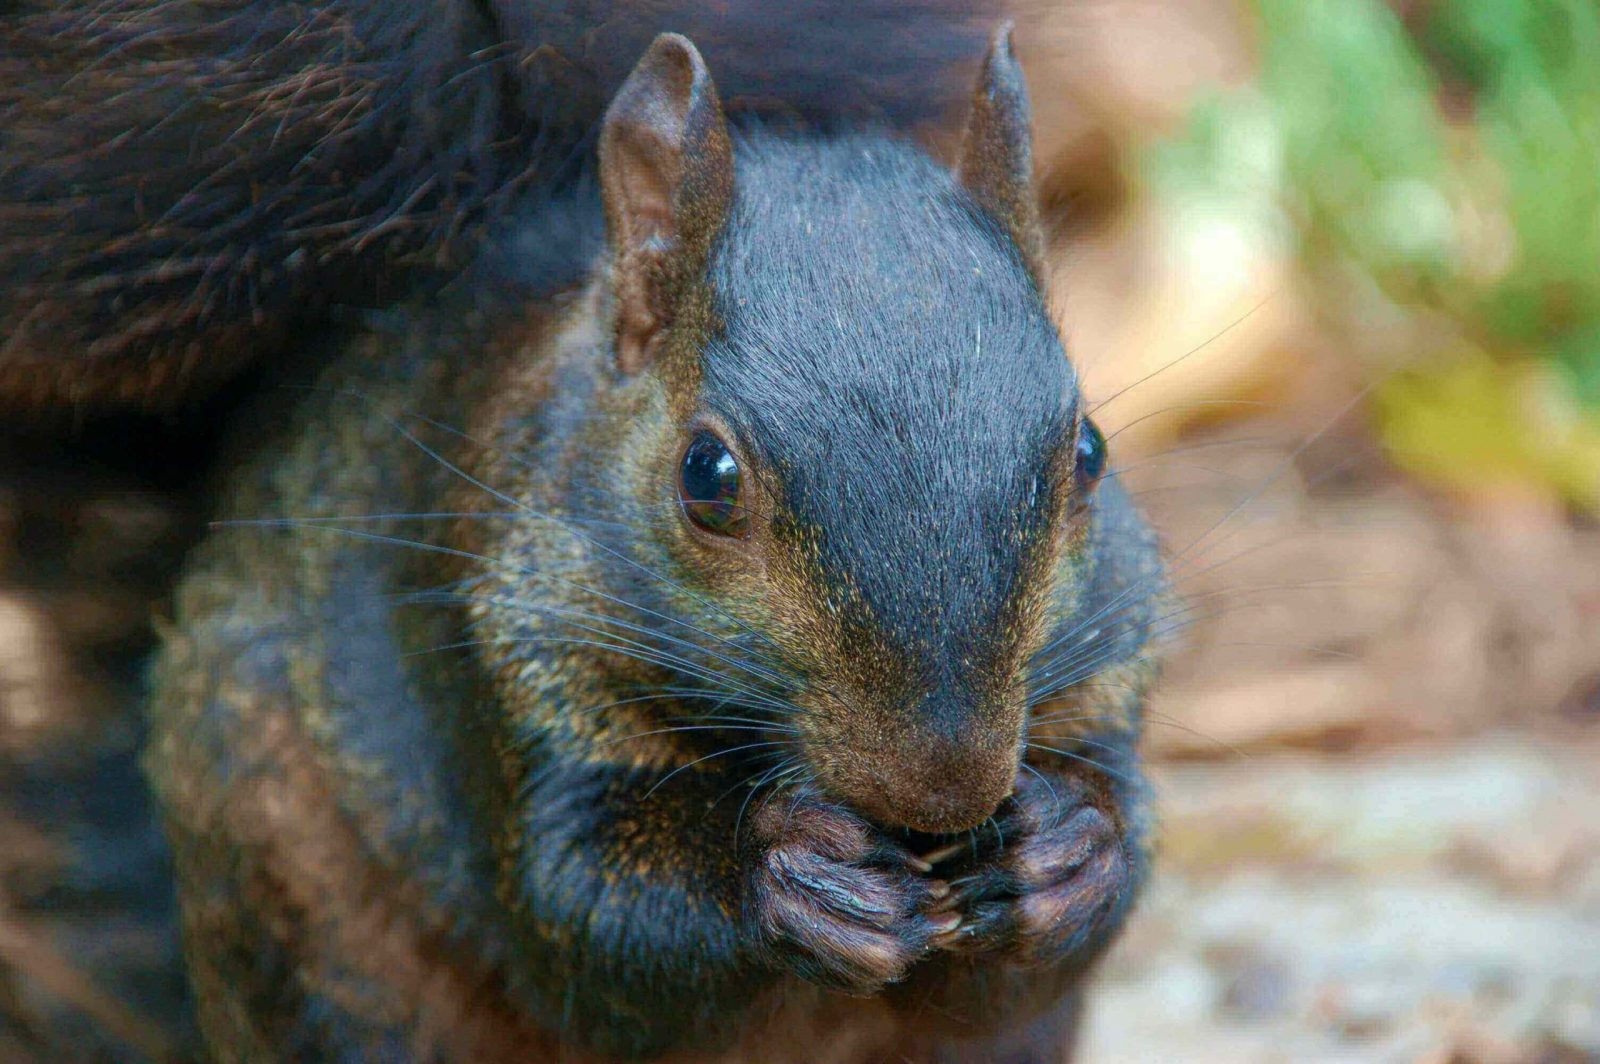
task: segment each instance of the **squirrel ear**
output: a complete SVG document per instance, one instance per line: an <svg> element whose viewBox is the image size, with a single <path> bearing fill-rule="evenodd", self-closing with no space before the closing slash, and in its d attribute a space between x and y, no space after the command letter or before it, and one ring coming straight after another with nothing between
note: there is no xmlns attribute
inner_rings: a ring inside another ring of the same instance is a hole
<svg viewBox="0 0 1600 1064"><path fill-rule="evenodd" d="M733 189L732 151L719 98L701 54L689 40L675 33L658 36L619 90L606 113L599 139L600 182L612 262L618 364L624 372L637 372L651 362L684 288L703 270L711 245L727 217Z"/></svg>
<svg viewBox="0 0 1600 1064"><path fill-rule="evenodd" d="M972 109L965 131L956 177L982 207L1004 225L1037 278L1041 275L1044 242L1032 185L1031 110L1024 76L1012 48L1012 22L1006 21L996 30L984 59L973 96Z"/></svg>

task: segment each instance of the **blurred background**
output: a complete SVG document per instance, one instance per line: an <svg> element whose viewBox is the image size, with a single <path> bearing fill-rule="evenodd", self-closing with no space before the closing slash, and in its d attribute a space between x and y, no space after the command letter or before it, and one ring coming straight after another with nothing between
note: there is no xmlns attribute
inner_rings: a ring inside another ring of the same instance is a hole
<svg viewBox="0 0 1600 1064"><path fill-rule="evenodd" d="M1600 279L1600 8L1587 0L1251 0L1243 3L1128 0L1057 8L1027 42L1053 203L1062 218L1057 306L1117 464L1163 532L1184 606L1167 621L1174 647L1147 740L1164 823L1155 887L1105 970L1085 1060L1390 1060L1467 1063L1600 1060Z"/></svg>
<svg viewBox="0 0 1600 1064"><path fill-rule="evenodd" d="M1600 1060L1600 12L1586 0L1084 0L1027 7L1016 37L1034 86L1044 198L1057 227L1056 304L1117 466L1163 532L1184 604L1162 623L1173 650L1147 742L1163 820L1161 863L1150 894L1103 971L1084 1060L1404 1061L1471 1064ZM160 1057L163 1021L137 1003L168 998L162 854L117 850L127 822L150 816L127 757L140 737L122 709L149 636L148 615L195 520L160 475L171 438L128 446L124 465L89 470L30 450L0 459L0 786L13 802L0 821L0 1060L23 1059L68 1015ZM148 870L149 912L114 911L99 891L111 868ZM63 855L51 823L105 824L106 839L73 838L79 859Z"/></svg>

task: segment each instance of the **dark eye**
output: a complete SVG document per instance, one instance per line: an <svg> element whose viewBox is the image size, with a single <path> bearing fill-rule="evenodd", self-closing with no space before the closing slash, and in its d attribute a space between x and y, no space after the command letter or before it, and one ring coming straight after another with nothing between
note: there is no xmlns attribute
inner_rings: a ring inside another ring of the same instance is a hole
<svg viewBox="0 0 1600 1064"><path fill-rule="evenodd" d="M709 532L742 539L748 532L748 515L741 501L741 475L737 462L727 447L711 432L702 432L696 435L684 453L679 474L679 497L685 513L694 524Z"/></svg>
<svg viewBox="0 0 1600 1064"><path fill-rule="evenodd" d="M1099 482L1105 471L1107 463L1107 450L1105 437L1092 420L1085 418L1080 422L1075 455L1076 463L1075 476L1081 490L1090 490Z"/></svg>

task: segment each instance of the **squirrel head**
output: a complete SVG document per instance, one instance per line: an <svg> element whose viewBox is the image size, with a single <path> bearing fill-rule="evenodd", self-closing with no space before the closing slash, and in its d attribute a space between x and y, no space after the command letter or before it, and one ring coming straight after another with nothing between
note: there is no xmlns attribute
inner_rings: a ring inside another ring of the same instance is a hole
<svg viewBox="0 0 1600 1064"><path fill-rule="evenodd" d="M782 703L807 779L883 824L930 832L962 831L985 820L1012 790L1024 743L1030 662L1082 582L1088 503L1099 470L1098 433L1080 417L1076 380L1043 296L1042 241L1032 202L1028 97L1006 26L995 35L980 72L960 159L953 173L914 149L874 136L789 139L768 133L732 136L704 60L684 37L660 36L615 98L600 134L600 179L610 252L607 282L616 384L615 451L651 568L670 578L663 609L720 639L709 651L751 663L732 683L750 713Z"/></svg>

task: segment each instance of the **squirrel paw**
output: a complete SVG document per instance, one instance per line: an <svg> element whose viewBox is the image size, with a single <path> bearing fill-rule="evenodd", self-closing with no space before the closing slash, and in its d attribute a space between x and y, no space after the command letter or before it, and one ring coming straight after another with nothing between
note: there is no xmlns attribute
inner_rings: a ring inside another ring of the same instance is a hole
<svg viewBox="0 0 1600 1064"><path fill-rule="evenodd" d="M859 995L869 995L904 977L912 964L927 953L931 938L958 925L957 913L927 913L947 888L926 876L929 865L850 811L812 799L771 803L757 815L755 828L765 850L756 863L751 899L752 915L765 941L784 967L817 984Z"/></svg>
<svg viewBox="0 0 1600 1064"><path fill-rule="evenodd" d="M960 914L960 925L931 939L933 948L959 954L998 954L1024 966L1047 966L1065 962L1114 924L1127 904L1134 878L1126 844L1111 813L1082 785L1059 776L1048 784L1031 776L1019 780L1017 789L1000 813L975 860L961 847L939 863L951 866L950 892L932 912Z"/></svg>

